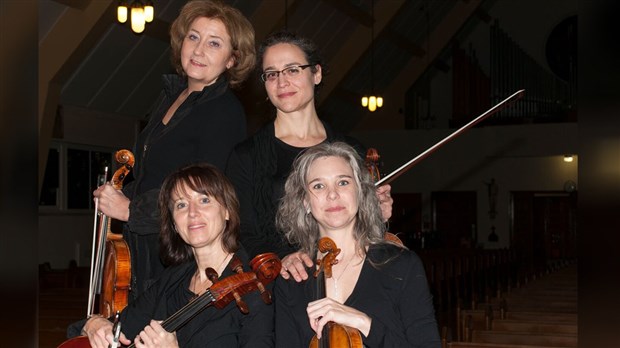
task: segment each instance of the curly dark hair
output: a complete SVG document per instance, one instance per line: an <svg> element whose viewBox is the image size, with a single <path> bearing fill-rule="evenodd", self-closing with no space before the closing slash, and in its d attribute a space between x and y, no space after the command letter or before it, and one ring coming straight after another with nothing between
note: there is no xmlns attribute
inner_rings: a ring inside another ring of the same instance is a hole
<svg viewBox="0 0 620 348"><path fill-rule="evenodd" d="M233 185L223 172L213 165L206 163L200 163L187 166L180 169L166 177L161 188L158 201L161 217L160 244L160 256L166 265L175 265L194 259L192 248L176 233L173 216L173 195L186 187L194 191L210 196L219 202L229 212L229 219L224 230L222 241L224 250L228 252L236 252L239 247L239 228L240 224L239 203Z"/></svg>

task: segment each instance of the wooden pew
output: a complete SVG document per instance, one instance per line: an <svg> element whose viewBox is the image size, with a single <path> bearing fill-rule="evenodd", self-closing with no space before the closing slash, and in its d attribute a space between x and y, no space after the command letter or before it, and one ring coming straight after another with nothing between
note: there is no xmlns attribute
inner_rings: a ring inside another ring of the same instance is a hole
<svg viewBox="0 0 620 348"><path fill-rule="evenodd" d="M443 348L550 348L547 346L534 346L530 345L510 344L488 343L463 342L462 342L448 342Z"/></svg>
<svg viewBox="0 0 620 348"><path fill-rule="evenodd" d="M530 345L510 344L488 343L463 342L450 342L446 344L446 346L441 348L550 348L547 346L534 346Z"/></svg>
<svg viewBox="0 0 620 348"><path fill-rule="evenodd" d="M542 333L520 332L499 331L489 330L473 330L471 334L471 341L479 343L498 343L505 344L509 342L510 344L533 345L552 347L577 347L578 342L577 335L565 334L548 334Z"/></svg>
<svg viewBox="0 0 620 348"><path fill-rule="evenodd" d="M557 322L548 322L537 320L509 319L497 319L492 321L491 330L496 331L524 332L535 333L562 334L577 335L577 323Z"/></svg>

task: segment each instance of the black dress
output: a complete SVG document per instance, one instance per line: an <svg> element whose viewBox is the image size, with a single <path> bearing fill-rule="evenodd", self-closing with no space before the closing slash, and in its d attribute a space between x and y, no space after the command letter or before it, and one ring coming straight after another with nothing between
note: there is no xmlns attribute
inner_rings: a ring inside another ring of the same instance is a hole
<svg viewBox="0 0 620 348"><path fill-rule="evenodd" d="M180 347L273 347L274 313L274 306L265 304L260 298L257 291L244 296L243 299L249 307L249 311L247 315L240 312L234 300L223 309L218 309L212 306L205 309L184 326L176 332ZM158 320L164 320L168 318L191 300L194 295L189 289L190 282L196 271L196 263L192 261L178 266L172 266L166 269L155 283L137 299L129 304L121 313L122 332L131 340L153 319ZM248 264L247 254L241 249L236 254L243 261L244 265ZM220 277L222 279L233 274L228 266ZM272 288L272 284L268 284L268 288ZM250 268L244 267L246 271Z"/></svg>
<svg viewBox="0 0 620 348"><path fill-rule="evenodd" d="M240 213L241 221L240 240L250 256L254 256L266 252L274 252L281 258L299 249L295 246L290 245L285 239L283 234L275 228L275 218L279 202L284 194L284 185L292 167L294 159L307 148L293 147L276 138L274 124L271 122L259 130L255 135L239 144L233 150L228 161L226 173L233 183L240 203ZM357 140L343 135L335 131L327 124L323 123L327 135L326 142L334 142L339 141L346 142L355 148L360 155L364 154L364 148Z"/></svg>
<svg viewBox="0 0 620 348"><path fill-rule="evenodd" d="M235 145L246 137L246 122L244 110L240 102L229 88L227 79L222 75L214 84L205 87L202 91L192 92L177 110L167 125L163 125L162 121L167 111L187 85L187 80L175 75L164 75L165 87L154 108L148 124L138 137L134 149L136 161L133 172L135 180L124 187L123 192L131 200L129 221L125 225L123 234L130 248L132 264L131 301L143 292L164 269L159 256L159 210L157 203L160 187L167 175L183 166L199 162L208 162L224 170L229 153Z"/></svg>
<svg viewBox="0 0 620 348"><path fill-rule="evenodd" d="M344 304L367 314L372 320L370 331L368 337L362 336L365 347L426 347L439 348L441 344L430 293L422 262L414 252L391 245L370 246L354 290ZM276 308L276 347L307 347L314 334L309 323L306 310L309 302L316 300L316 279L311 276L308 280L298 283L293 280L277 279L274 293ZM378 266L373 266L370 261L375 262ZM388 263L380 264L389 259Z"/></svg>

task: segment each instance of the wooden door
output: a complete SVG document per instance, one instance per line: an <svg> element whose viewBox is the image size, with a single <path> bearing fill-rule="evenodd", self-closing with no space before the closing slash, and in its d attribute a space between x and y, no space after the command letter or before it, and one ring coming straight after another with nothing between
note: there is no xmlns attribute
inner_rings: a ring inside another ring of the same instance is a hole
<svg viewBox="0 0 620 348"><path fill-rule="evenodd" d="M420 238L420 236L422 221L421 217L422 213L422 199L420 193L393 193L392 197L394 201L392 208L392 216L389 222L389 231L396 234L404 242L406 246L413 249L417 247L416 240Z"/></svg>
<svg viewBox="0 0 620 348"><path fill-rule="evenodd" d="M475 247L477 238L475 232L477 221L477 196L475 191L462 191L460 192L434 192L431 194L433 221L433 229L439 234L442 247L459 247L468 241Z"/></svg>
<svg viewBox="0 0 620 348"><path fill-rule="evenodd" d="M522 264L527 266L529 270L544 270L549 262L561 259L568 259L576 257L576 227L577 193L551 192L512 192L513 204L513 213L511 246L515 247L522 258Z"/></svg>

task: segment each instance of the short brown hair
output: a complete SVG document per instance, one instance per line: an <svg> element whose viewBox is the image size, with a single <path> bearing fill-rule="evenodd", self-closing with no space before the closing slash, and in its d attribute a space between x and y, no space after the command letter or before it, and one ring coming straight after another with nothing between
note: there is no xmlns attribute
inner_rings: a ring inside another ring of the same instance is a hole
<svg viewBox="0 0 620 348"><path fill-rule="evenodd" d="M165 264L170 265L180 264L194 258L191 247L181 238L175 229L173 214L173 194L182 189L182 185L186 185L189 189L212 197L228 211L229 217L224 230L222 239L223 249L228 252L236 252L239 247L239 228L240 224L239 205L233 185L223 172L213 165L205 163L186 166L167 176L162 185L159 196L159 206L161 217L160 244L160 255Z"/></svg>
<svg viewBox="0 0 620 348"><path fill-rule="evenodd" d="M238 86L244 81L254 68L256 61L255 34L252 25L244 15L237 9L218 0L193 0L184 5L180 12L179 16L173 22L170 29L171 51L171 58L172 64L179 75L185 76L181 61L181 52L183 41L189 30L190 25L198 18L203 17L214 19L219 19L224 25L231 39L231 43L233 50L234 65L227 72L230 86L234 88Z"/></svg>

